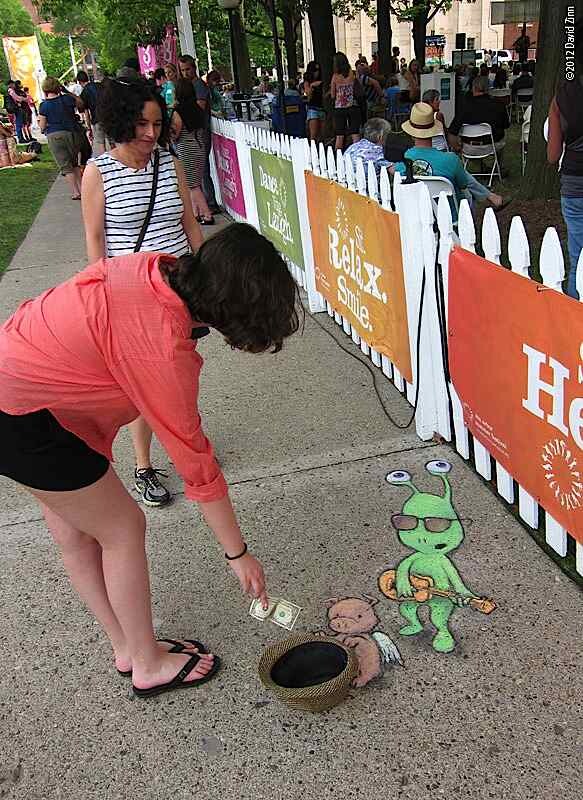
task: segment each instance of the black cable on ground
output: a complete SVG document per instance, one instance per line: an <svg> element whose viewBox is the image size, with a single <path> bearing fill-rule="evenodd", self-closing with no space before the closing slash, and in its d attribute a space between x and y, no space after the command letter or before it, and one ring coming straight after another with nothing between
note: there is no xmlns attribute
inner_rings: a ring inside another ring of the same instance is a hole
<svg viewBox="0 0 583 800"><path fill-rule="evenodd" d="M314 322L336 343L338 347L365 367L372 377L373 387L382 410L387 419L397 428L401 430L409 429L415 418L417 405L419 397L420 381L419 366L420 368L420 354L421 328L425 294L426 282L425 268L424 267L422 278L421 290L417 328L416 359L416 373L417 380L412 414L408 422L404 424L397 422L388 411L382 398L376 380L377 373L369 363L343 345L337 337L330 331L318 320L316 314L311 317Z"/></svg>

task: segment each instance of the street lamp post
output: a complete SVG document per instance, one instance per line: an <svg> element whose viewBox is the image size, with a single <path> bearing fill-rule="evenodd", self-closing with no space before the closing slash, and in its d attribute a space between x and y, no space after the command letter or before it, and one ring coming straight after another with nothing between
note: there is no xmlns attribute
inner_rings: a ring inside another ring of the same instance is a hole
<svg viewBox="0 0 583 800"><path fill-rule="evenodd" d="M275 0L269 0L268 5L274 46L276 65L276 70L279 88L279 102L282 118L282 123L283 133L287 132L285 108L285 94L283 68L282 56L277 28L277 19L275 5Z"/></svg>
<svg viewBox="0 0 583 800"><path fill-rule="evenodd" d="M232 66L233 82L237 93L241 92L239 68L237 55L235 35L234 29L233 16L241 4L241 0L218 0L218 5L228 13L230 41L231 61Z"/></svg>

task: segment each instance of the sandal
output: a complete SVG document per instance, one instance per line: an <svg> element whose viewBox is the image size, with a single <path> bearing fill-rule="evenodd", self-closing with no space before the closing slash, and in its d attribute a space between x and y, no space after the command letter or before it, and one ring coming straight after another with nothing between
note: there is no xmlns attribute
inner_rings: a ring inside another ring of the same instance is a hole
<svg viewBox="0 0 583 800"><path fill-rule="evenodd" d="M133 686L134 695L138 697L150 697L178 689L193 688L203 684L211 680L216 674L220 668L221 664L220 658L215 655L213 665L210 671L205 675L195 680L186 682L183 680L193 671L200 660L200 654L193 654L191 658L171 681L146 689L140 689Z"/></svg>
<svg viewBox="0 0 583 800"><path fill-rule="evenodd" d="M166 652L173 653L180 653L185 652L185 646L179 641L171 639L161 639L156 641L168 643L174 646ZM208 651L204 644L196 640L185 639L181 641L186 642L196 648L200 654L207 654ZM124 677L132 677L132 670L124 671L117 669L117 672Z"/></svg>

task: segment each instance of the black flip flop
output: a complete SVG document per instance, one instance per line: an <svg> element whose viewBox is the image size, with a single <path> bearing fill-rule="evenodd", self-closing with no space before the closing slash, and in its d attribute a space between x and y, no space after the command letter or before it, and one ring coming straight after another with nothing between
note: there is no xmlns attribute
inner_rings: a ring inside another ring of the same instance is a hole
<svg viewBox="0 0 583 800"><path fill-rule="evenodd" d="M146 689L140 689L133 686L134 695L138 697L151 697L178 689L183 689L194 688L203 684L211 680L216 674L220 668L221 664L221 660L218 656L214 655L214 662L212 668L207 674L200 678L192 681L183 681L192 671L196 666L201 658L199 654L193 654L189 660L175 677L169 682Z"/></svg>
<svg viewBox="0 0 583 800"><path fill-rule="evenodd" d="M168 652L171 653L181 653L185 651L184 645L179 641L171 639L161 639L156 641L159 641L174 645ZM184 639L184 641L198 649L199 653L207 655L208 651L204 644L196 640ZM117 669L119 674L124 677L132 677L132 670L124 671Z"/></svg>

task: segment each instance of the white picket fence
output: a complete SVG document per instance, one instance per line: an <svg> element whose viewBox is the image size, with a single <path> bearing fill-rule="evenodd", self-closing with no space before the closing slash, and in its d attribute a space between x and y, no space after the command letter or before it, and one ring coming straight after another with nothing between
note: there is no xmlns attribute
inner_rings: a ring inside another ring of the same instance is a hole
<svg viewBox="0 0 583 800"><path fill-rule="evenodd" d="M392 188L386 169L382 167L379 178L370 162L366 171L360 158L355 169L350 158L303 139L295 139L244 124L213 120L213 130L236 141L248 222L259 227L251 164L251 148L257 149L292 161L301 230L305 270L294 264L288 265L298 284L306 290L310 313L326 312L416 409L415 424L417 435L427 441L437 434L454 443L458 452L487 482L495 478L496 491L510 505L517 501L520 518L535 531L542 523L547 544L558 556L566 557L569 533L531 497L473 436L464 424L462 406L453 386L446 382L435 265L437 259L441 268L447 310L449 255L455 243L474 253L477 239L475 225L468 202L464 199L460 205L457 234L454 229L450 204L444 193L439 198L436 234L432 200L423 182L405 183L399 174L395 175ZM399 216L413 375L413 382L409 385L389 359L375 351L357 332L348 320L332 308L316 289L314 262L306 196L305 170L371 198L389 213L394 209ZM540 255L540 271L545 285L560 292L565 272L563 252L556 229L550 227L545 234ZM512 221L508 243L508 252L512 270L529 279L531 266L530 247L522 219L516 216ZM489 208L484 215L480 242L485 256L494 266L500 265L501 237L494 212ZM576 570L583 576L583 545L575 542ZM579 291L583 298L583 253L578 270Z"/></svg>

